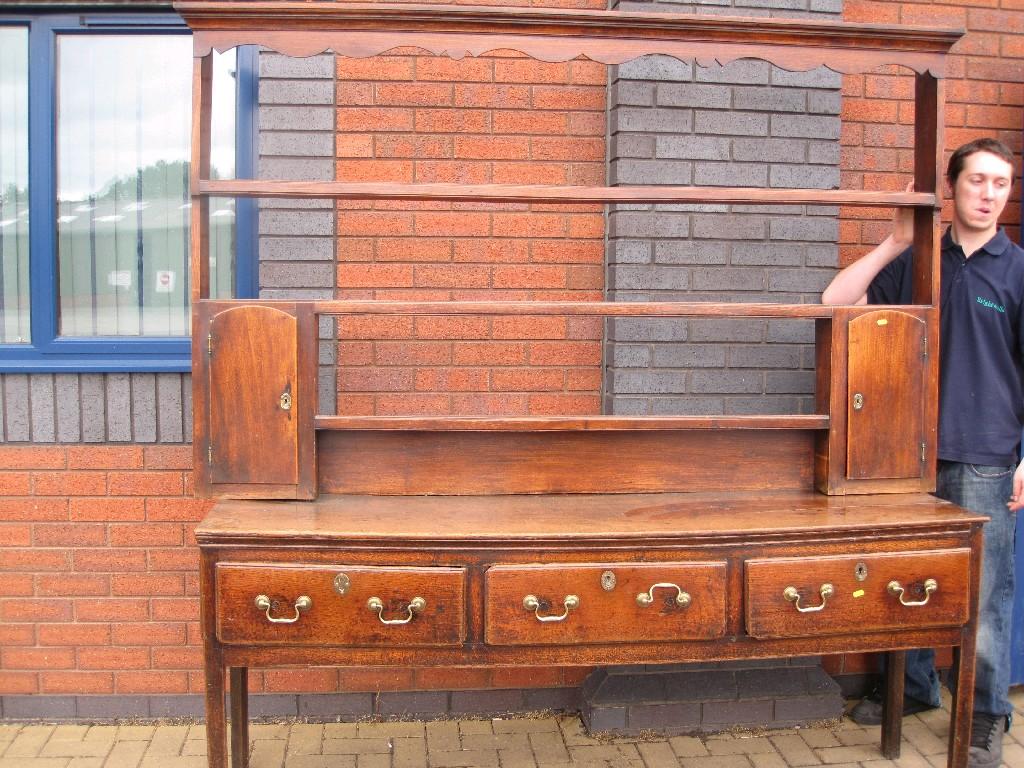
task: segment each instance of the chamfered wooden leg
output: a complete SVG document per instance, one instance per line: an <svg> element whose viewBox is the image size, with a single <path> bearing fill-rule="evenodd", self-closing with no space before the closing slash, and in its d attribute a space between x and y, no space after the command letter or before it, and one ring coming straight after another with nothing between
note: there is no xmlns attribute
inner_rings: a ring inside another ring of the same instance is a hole
<svg viewBox="0 0 1024 768"><path fill-rule="evenodd" d="M975 680L975 637L973 629L964 629L962 637L962 645L954 650L954 668L957 672L956 694L952 704L948 752L948 768L967 768L969 752Z"/></svg>
<svg viewBox="0 0 1024 768"><path fill-rule="evenodd" d="M208 764L209 768L227 768L226 714L225 709L225 671L220 654L208 647L205 654L205 697Z"/></svg>
<svg viewBox="0 0 1024 768"><path fill-rule="evenodd" d="M882 755L889 759L897 759L900 755L905 677L906 659L906 651L890 651L886 658L885 694L883 700L881 746Z"/></svg>
<svg viewBox="0 0 1024 768"><path fill-rule="evenodd" d="M247 687L248 671L246 667L230 667L231 734L232 768L248 768L249 760L248 703L248 691Z"/></svg>

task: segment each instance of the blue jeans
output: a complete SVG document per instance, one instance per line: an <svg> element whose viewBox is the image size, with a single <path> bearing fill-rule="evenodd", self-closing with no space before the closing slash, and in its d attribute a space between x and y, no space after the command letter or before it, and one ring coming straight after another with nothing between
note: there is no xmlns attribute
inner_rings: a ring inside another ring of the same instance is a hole
<svg viewBox="0 0 1024 768"><path fill-rule="evenodd" d="M983 557L978 624L974 711L1000 716L1010 715L1013 709L1008 699L1010 669L1011 621L1014 590L1014 548L1016 515L1006 508L1012 489L1012 480L1015 467L977 465L939 461L935 495L973 512L987 515L991 520L983 526ZM905 693L919 700L936 706L940 704L939 684L934 665L934 652L931 648L907 652Z"/></svg>

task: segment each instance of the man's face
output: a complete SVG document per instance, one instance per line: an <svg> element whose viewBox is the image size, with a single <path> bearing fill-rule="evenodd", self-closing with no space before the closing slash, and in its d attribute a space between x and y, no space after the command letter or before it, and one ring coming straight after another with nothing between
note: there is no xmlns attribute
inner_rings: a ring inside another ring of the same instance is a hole
<svg viewBox="0 0 1024 768"><path fill-rule="evenodd" d="M968 155L963 168L951 190L954 204L954 215L958 230L963 233L971 231L978 233L994 232L999 218L1009 198L1013 170L1011 165L1001 158L989 152L981 151Z"/></svg>

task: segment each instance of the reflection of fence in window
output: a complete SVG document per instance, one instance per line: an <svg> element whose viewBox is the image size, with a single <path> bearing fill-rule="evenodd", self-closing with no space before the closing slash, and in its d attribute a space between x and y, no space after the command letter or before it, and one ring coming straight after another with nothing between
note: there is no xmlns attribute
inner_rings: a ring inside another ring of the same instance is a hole
<svg viewBox="0 0 1024 768"><path fill-rule="evenodd" d="M26 28L0 28L0 343L29 343L29 334L28 151L28 34Z"/></svg>
<svg viewBox="0 0 1024 768"><path fill-rule="evenodd" d="M191 82L190 38L177 35L61 37L58 78L58 258L60 278L60 334L64 336L180 336L189 334L189 270L190 221L189 177ZM234 261L234 201L216 200L211 207L211 278L219 294L232 291ZM220 76L230 78L234 59L220 61ZM228 98L229 136L234 134L233 99ZM233 157L233 149L219 156ZM233 175L233 167L219 169Z"/></svg>

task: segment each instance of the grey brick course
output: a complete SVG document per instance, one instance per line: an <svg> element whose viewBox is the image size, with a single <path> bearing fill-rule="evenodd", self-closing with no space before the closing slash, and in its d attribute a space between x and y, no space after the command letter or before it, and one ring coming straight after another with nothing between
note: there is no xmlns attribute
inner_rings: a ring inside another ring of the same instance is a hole
<svg viewBox="0 0 1024 768"><path fill-rule="evenodd" d="M718 215L713 216L693 216L693 234L694 238L749 240L763 240L767 232L768 220L760 216Z"/></svg>
<svg viewBox="0 0 1024 768"><path fill-rule="evenodd" d="M335 127L336 113L332 107L282 106L265 106L260 108L258 117L260 130L292 130L333 131Z"/></svg>
<svg viewBox="0 0 1024 768"><path fill-rule="evenodd" d="M689 184L692 173L692 164L684 161L657 159L650 160L627 158L621 158L609 174L613 184L629 185L634 184Z"/></svg>
<svg viewBox="0 0 1024 768"><path fill-rule="evenodd" d="M614 265L609 270L609 287L614 290L684 290L690 287L690 273L688 269L669 266L641 267Z"/></svg>
<svg viewBox="0 0 1024 768"><path fill-rule="evenodd" d="M835 242L838 235L838 221L831 219L797 218L772 219L769 224L770 238L776 240L815 241Z"/></svg>
<svg viewBox="0 0 1024 768"><path fill-rule="evenodd" d="M82 409L80 389L78 375L59 374L54 376L57 426L57 441L63 443L72 443L81 441L81 413Z"/></svg>
<svg viewBox="0 0 1024 768"><path fill-rule="evenodd" d="M729 139L716 137L682 135L678 136L668 136L660 135L655 138L655 152L658 158L674 158L696 160L730 160L730 151L731 143ZM617 151L614 156L619 156Z"/></svg>
<svg viewBox="0 0 1024 768"><path fill-rule="evenodd" d="M769 115L765 114L721 111L694 110L694 129L697 133L706 134L749 136L767 136L769 132Z"/></svg>
<svg viewBox="0 0 1024 768"><path fill-rule="evenodd" d="M634 134L625 134L620 136L613 137L611 141L611 150L614 156L622 158L654 158L656 154L656 142L653 136ZM657 153L659 157L675 157L672 155L665 155Z"/></svg>
<svg viewBox="0 0 1024 768"><path fill-rule="evenodd" d="M29 377L25 374L9 374L4 376L4 415L5 437L6 441L27 441L31 440L29 385Z"/></svg>
<svg viewBox="0 0 1024 768"><path fill-rule="evenodd" d="M715 108L728 108L732 99L733 89L725 85L689 83L660 83L657 87L657 103L662 106L677 107L697 107L706 109Z"/></svg>
<svg viewBox="0 0 1024 768"><path fill-rule="evenodd" d="M771 135L782 137L801 137L821 139L825 138L838 140L840 131L840 121L838 117L833 117L798 115L782 115L776 114L771 116Z"/></svg>
<svg viewBox="0 0 1024 768"><path fill-rule="evenodd" d="M628 80L620 80L610 86L608 98L609 108L624 106L650 106L654 104L655 94L655 86L651 83Z"/></svg>
<svg viewBox="0 0 1024 768"><path fill-rule="evenodd" d="M329 54L306 57L292 57L264 51L259 58L259 74L261 79L272 78L308 78L334 80L335 57Z"/></svg>
<svg viewBox="0 0 1024 768"><path fill-rule="evenodd" d="M130 380L131 388L131 403L132 431L133 439L138 442L152 443L157 441L157 391L155 374L139 373L133 373Z"/></svg>
<svg viewBox="0 0 1024 768"><path fill-rule="evenodd" d="M259 100L261 105L333 105L335 100L335 86L332 80L294 79L279 79L261 78L259 86Z"/></svg>
<svg viewBox="0 0 1024 768"><path fill-rule="evenodd" d="M821 66L807 71L790 71L775 67L771 67L771 84L776 85L804 88L837 90L841 88L842 82L842 75L838 72L832 70L825 66ZM841 8L834 13L841 14Z"/></svg>
<svg viewBox="0 0 1024 768"><path fill-rule="evenodd" d="M36 442L53 443L56 438L54 387L53 375L48 374L32 374L30 378L31 426L32 439Z"/></svg>
<svg viewBox="0 0 1024 768"><path fill-rule="evenodd" d="M763 111L770 112L803 112L807 110L809 96L804 90L800 89L769 87L735 87L731 89L733 94L732 105L735 109Z"/></svg>
<svg viewBox="0 0 1024 768"><path fill-rule="evenodd" d="M692 111L681 109L645 109L634 107L620 107L612 112L610 118L613 133L626 131L660 133L673 133L688 132L692 130L693 120Z"/></svg>
<svg viewBox="0 0 1024 768"><path fill-rule="evenodd" d="M191 434L185 434L182 421L183 404L182 389L183 379L182 375L173 373L162 373L157 375L157 412L159 441L163 443L179 443L191 440Z"/></svg>
<svg viewBox="0 0 1024 768"><path fill-rule="evenodd" d="M672 345L654 345L652 364L659 368L684 368L721 367L726 364L726 348L719 345L676 344Z"/></svg>
<svg viewBox="0 0 1024 768"><path fill-rule="evenodd" d="M731 141L733 159L740 161L751 161L783 163L789 162L796 163L801 163L807 160L808 142L801 140L779 139L766 138L760 139L737 138Z"/></svg>
<svg viewBox="0 0 1024 768"><path fill-rule="evenodd" d="M727 163L698 162L694 164L693 173L693 184L701 186L742 186L755 187L766 186L768 181L768 168L761 164L731 162Z"/></svg>
<svg viewBox="0 0 1024 768"><path fill-rule="evenodd" d="M839 187L840 177L839 168L834 166L808 165L771 165L769 172L769 186L781 188L803 188L831 189Z"/></svg>
<svg viewBox="0 0 1024 768"><path fill-rule="evenodd" d="M103 442L107 440L106 422L105 378L102 374L85 374L80 377L82 410L82 438L84 442Z"/></svg>
<svg viewBox="0 0 1024 768"><path fill-rule="evenodd" d="M128 442L132 441L131 420L131 383L130 374L124 373L107 375L106 391L107 437L111 442Z"/></svg>
<svg viewBox="0 0 1024 768"><path fill-rule="evenodd" d="M616 240L614 245L609 262L619 264L642 264L651 262L652 243L648 241Z"/></svg>
<svg viewBox="0 0 1024 768"><path fill-rule="evenodd" d="M743 85L768 84L772 67L768 62L754 59L740 59L724 65L713 64L706 66L698 66L695 71L695 79L699 82L725 83Z"/></svg>
<svg viewBox="0 0 1024 768"><path fill-rule="evenodd" d="M275 132L263 131L259 138L259 153L264 156L302 156L323 157L332 155L334 151L334 132L301 132L283 131Z"/></svg>
<svg viewBox="0 0 1024 768"><path fill-rule="evenodd" d="M693 79L693 63L688 61L681 61L671 56L653 55L638 58L624 63L618 67L618 76L624 80L641 81L648 80L660 83L675 81L687 81ZM645 10L652 10L649 4L642 4ZM626 10L620 3L619 8Z"/></svg>

